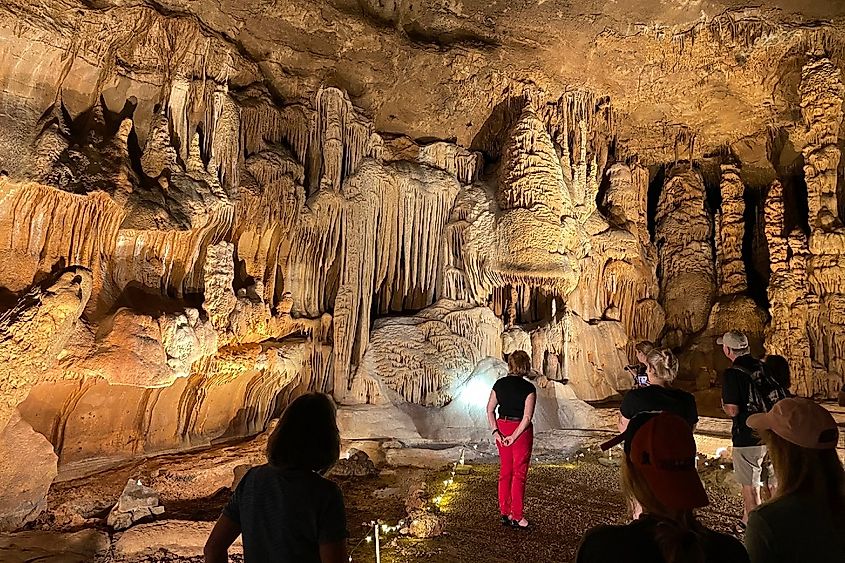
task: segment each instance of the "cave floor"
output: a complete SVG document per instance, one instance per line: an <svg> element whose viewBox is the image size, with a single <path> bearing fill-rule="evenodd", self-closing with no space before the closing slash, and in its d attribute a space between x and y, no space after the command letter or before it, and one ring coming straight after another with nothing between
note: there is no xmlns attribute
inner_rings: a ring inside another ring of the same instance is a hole
<svg viewBox="0 0 845 563"><path fill-rule="evenodd" d="M29 530L45 536L34 539L37 549L23 549L20 536L0 536L0 561L28 563L32 561L86 561L200 563L201 548L212 523L229 497L228 489L215 485L231 478L231 466L244 460L263 458L263 440L257 439L199 452L157 457L82 478L53 483L46 513ZM533 523L530 531L503 528L499 522L496 497L498 465L494 456L474 462L468 474L458 474L439 505L446 533L431 539L413 539L390 532L383 540L381 558L383 563L442 562L557 562L571 560L583 533L595 525L625 522L628 513L619 490L618 450L610 460L595 447L615 427L615 408L598 408L599 424L580 456L561 457L541 453L530 469L526 494L526 517ZM409 487L425 482L432 497L441 494L448 471L405 468L386 468L374 477L334 477L346 497L350 551L354 562L375 563L374 545L363 540L372 531L366 524L377 519L392 526L405 516L405 498ZM700 452L710 458L699 466L712 503L699 513L706 526L729 533L741 512L741 499L735 485L731 489L730 466L712 457L729 442L730 420L703 417L695 433ZM166 511L160 525L176 524L177 533L136 526L131 542L126 534L110 534L104 523L105 514L129 477L144 479L161 492ZM96 532L108 548L106 555L67 557L68 533ZM60 525L55 517L66 510L85 506L89 512L101 505L99 514L77 526ZM166 539L184 548L178 555L160 547ZM831 407L839 423L845 426L845 409ZM210 475L207 482L199 477Z"/></svg>
<svg viewBox="0 0 845 563"><path fill-rule="evenodd" d="M473 465L470 475L459 475L441 504L446 533L438 538L423 540L400 538L388 539L382 551L381 562L388 563L424 561L431 562L553 562L570 561L584 532L595 525L611 523L623 523L627 518L627 510L618 485L618 468L594 454L587 453L584 458L536 465L530 469L526 493L526 516L532 523L533 529L526 531L505 528L499 523L496 496L498 466L494 464ZM711 528L728 533L741 512L741 499L723 485L708 483L711 505L700 512L701 520ZM353 562L375 562L373 543L360 542L366 530L350 528ZM350 527L357 516L377 517L378 506L354 495L350 497Z"/></svg>

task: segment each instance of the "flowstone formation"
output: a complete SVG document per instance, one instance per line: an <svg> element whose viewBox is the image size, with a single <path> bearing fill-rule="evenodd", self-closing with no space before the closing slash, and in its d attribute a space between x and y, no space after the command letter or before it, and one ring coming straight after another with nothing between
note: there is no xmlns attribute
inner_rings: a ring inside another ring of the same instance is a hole
<svg viewBox="0 0 845 563"><path fill-rule="evenodd" d="M711 16L690 5L641 6L636 25L621 6L597 15L551 4L503 10L495 4L447 8L429 3L349 6L332 1L293 0L278 10L230 0L144 3L4 0L0 10L0 249L0 417L3 484L24 492L0 498L0 527L16 528L38 516L52 477L92 473L109 463L209 446L261 432L301 392L322 391L335 397L346 438L457 442L487 438L484 408L492 383L506 372L505 357L518 349L529 353L539 394L538 443L562 429L590 426L591 406L631 387L625 368L639 339L672 347L683 361L679 384L698 391L716 385L724 362L714 338L728 329L744 329L757 352L781 353L791 361L797 394L830 398L841 388L845 356L843 194L839 177L844 10L731 9ZM26 482L27 463L43 468L44 480ZM30 458L15 464L14 444L29 444Z"/></svg>

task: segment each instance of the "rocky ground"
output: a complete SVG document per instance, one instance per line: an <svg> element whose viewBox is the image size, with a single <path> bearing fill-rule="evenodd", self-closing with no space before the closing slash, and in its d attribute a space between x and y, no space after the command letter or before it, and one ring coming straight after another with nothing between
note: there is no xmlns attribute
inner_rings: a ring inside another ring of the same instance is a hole
<svg viewBox="0 0 845 563"><path fill-rule="evenodd" d="M459 457L460 447L430 454L443 469L382 466L376 474L367 476L334 476L345 494L350 535L349 549L354 562L373 563L376 558L370 523L376 519L391 527L406 518L408 491L426 483L426 507L442 520L444 534L430 539L415 539L391 530L381 537L383 563L415 562L516 561L549 562L570 561L584 532L596 524L625 522L628 514L618 486L619 450L610 459L595 446L607 434L599 428L578 452L557 454L547 451L536 454L528 480L526 506L533 528L528 532L500 527L496 502L497 463L485 445L467 450L467 473L459 472L448 486L452 465ZM0 561L12 563L51 562L165 562L201 562L202 545L228 496L233 474L242 472L246 464L260 462L265 441L260 437L252 441L188 455L163 456L106 471L90 477L62 481L53 485L45 514L26 532L0 536ZM728 443L726 420L703 418L696 436L701 454L699 468L712 502L700 515L706 526L729 533L741 510L741 500L728 457L714 458L714 454ZM105 524L106 516L129 478L141 480L159 493L165 514L122 532L111 532ZM613 408L598 408L601 427L613 425ZM404 460L423 460L424 450L407 450ZM231 561L241 562L241 548L236 543L231 552ZM845 411L830 406L839 423L845 423Z"/></svg>
<svg viewBox="0 0 845 563"><path fill-rule="evenodd" d="M351 556L355 562L375 562L374 542L365 539L373 533L368 523L377 519L393 527L403 518L406 492L413 484L426 481L431 499L442 494L439 509L430 501L433 510L443 518L445 534L432 539L413 539L391 531L382 537L381 561L388 563L408 562L521 561L549 562L571 560L582 534L593 525L624 522L626 509L618 487L618 469L615 462L591 450L567 459L540 462L532 467L527 488L527 516L535 526L528 532L502 528L497 519L496 493L497 465L485 462L475 463L468 474L458 475L448 489L443 484L450 472L419 469L388 469L373 477L337 477L347 501ZM202 546L212 524L211 520L226 501L227 494L219 493L194 503L195 511L191 514L186 503L164 503L168 511L163 520L135 526L126 532L109 535L103 526L64 533L44 530L6 536L0 540L0 560L19 563L36 561L199 562ZM706 479L713 504L701 513L708 526L727 532L740 511L739 496L723 478L729 474L729 466L719 470L714 463L710 478ZM233 548L232 561L240 561L240 546Z"/></svg>

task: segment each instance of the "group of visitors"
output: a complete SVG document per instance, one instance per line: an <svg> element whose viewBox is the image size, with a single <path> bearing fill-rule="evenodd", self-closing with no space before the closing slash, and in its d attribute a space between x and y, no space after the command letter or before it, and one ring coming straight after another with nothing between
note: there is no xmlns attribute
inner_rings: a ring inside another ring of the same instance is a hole
<svg viewBox="0 0 845 563"><path fill-rule="evenodd" d="M626 394L619 411L619 435L601 446L606 449L622 444L621 484L634 518L629 524L600 526L586 532L576 554L576 562L685 563L803 563L845 561L845 471L836 451L839 433L831 413L811 400L788 396L788 372L778 360L764 362L751 357L747 337L731 331L717 341L733 364L725 371L722 392L723 409L732 419L734 472L743 489L744 513L735 530L744 537L744 545L735 537L709 530L698 520L694 510L709 505L709 498L696 469L697 450L693 432L699 418L694 395L670 386L678 374L678 361L670 350L640 342L636 355L644 367L639 386ZM240 481L204 547L206 563L226 563L228 549L239 535L243 536L244 562L347 563L346 520L342 493L324 474L339 459L340 443L334 403L327 395L312 393L298 398L288 406L267 444L267 464L250 469ZM527 353L518 350L508 357L509 375L496 381L487 404L487 419L501 459L498 495L501 525L523 530L532 528L524 513L524 493L533 443L533 419L537 390L528 378L532 365ZM760 490L769 457L775 473L767 475L772 499L761 505Z"/></svg>

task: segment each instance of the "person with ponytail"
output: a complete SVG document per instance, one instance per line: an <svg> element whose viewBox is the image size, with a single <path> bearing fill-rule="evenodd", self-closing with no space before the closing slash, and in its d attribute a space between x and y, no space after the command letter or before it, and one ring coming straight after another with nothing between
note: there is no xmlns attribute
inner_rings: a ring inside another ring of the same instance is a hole
<svg viewBox="0 0 845 563"><path fill-rule="evenodd" d="M678 368L678 360L669 349L652 348L644 356L649 386L630 390L626 393L620 408L619 421L619 430L624 431L631 419L638 414L645 412L658 412L662 411L673 412L686 420L692 428L698 423L697 406L693 395L680 389L671 388L671 384L677 376Z"/></svg>
<svg viewBox="0 0 845 563"><path fill-rule="evenodd" d="M576 563L745 563L750 560L742 544L733 537L709 530L697 520L694 510L710 503L695 466L696 448L691 427L684 418L669 412L636 414L623 433L601 446L606 450L624 441L625 458L621 478L623 491L630 500L642 506L642 514L634 521L625 525L595 527L587 532L581 542L575 558Z"/></svg>
<svg viewBox="0 0 845 563"><path fill-rule="evenodd" d="M845 562L845 470L836 450L839 440L839 433L835 419L825 408L806 398L786 398L776 403L768 413L753 414L747 418L747 425L760 434L771 457L778 480L778 489L774 498L751 511L749 515L745 540L752 563L786 563Z"/></svg>

